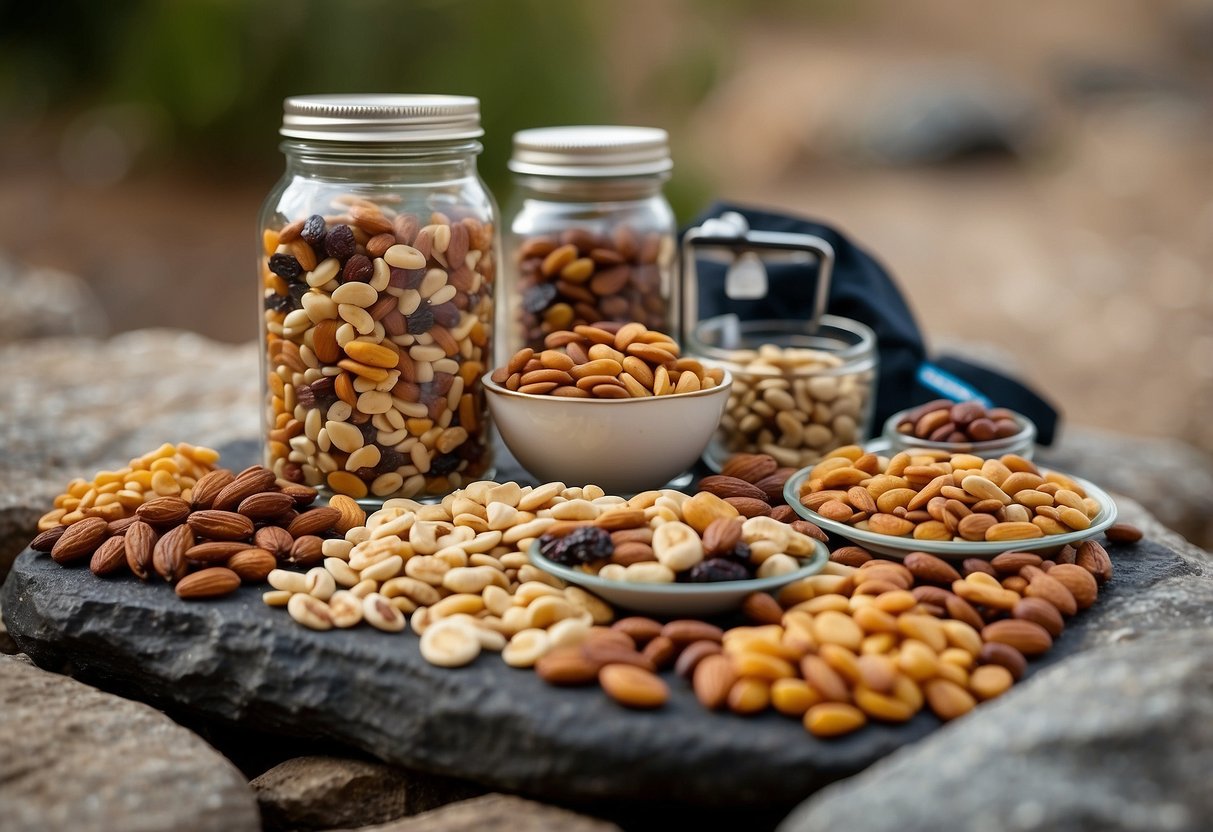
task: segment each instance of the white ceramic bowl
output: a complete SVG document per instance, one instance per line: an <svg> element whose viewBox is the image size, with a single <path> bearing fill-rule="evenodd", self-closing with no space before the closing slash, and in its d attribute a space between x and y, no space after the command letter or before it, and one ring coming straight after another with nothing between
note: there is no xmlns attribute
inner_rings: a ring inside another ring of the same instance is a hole
<svg viewBox="0 0 1213 832"><path fill-rule="evenodd" d="M829 551L823 543L814 540L814 553L810 556L799 558L800 568L784 575L746 580L703 583L672 583L650 584L609 580L569 567L554 563L539 553L539 542L535 540L528 554L533 564L571 584L579 585L617 607L662 617L705 616L727 612L737 608L746 596L753 592L772 592L795 581L819 573L828 561Z"/></svg>
<svg viewBox="0 0 1213 832"><path fill-rule="evenodd" d="M803 505L799 498L800 488L812 468L805 468L790 477L785 484L784 499L798 515L814 523L827 532L844 538L874 553L897 559L916 551L929 553L947 560L962 560L968 558L989 559L1005 551L1043 551L1055 549L1087 539L1103 531L1115 522L1117 515L1117 506L1109 494L1091 482L1069 474L1065 475L1083 488L1087 495L1100 504L1100 510L1087 529L1068 533L1021 540L995 541L936 541L886 535L856 528L848 524L828 519Z"/></svg>
<svg viewBox="0 0 1213 832"><path fill-rule="evenodd" d="M597 484L610 494L629 494L660 487L692 467L718 426L733 381L727 371L721 384L705 390L656 397L623 399L568 398L518 393L496 384L487 374L483 377L490 413L502 438L519 463L540 481L559 481L571 485Z"/></svg>

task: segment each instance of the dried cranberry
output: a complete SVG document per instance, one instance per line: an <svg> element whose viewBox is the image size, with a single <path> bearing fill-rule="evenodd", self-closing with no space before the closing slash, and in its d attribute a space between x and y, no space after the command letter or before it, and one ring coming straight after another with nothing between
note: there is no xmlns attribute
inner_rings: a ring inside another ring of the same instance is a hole
<svg viewBox="0 0 1213 832"><path fill-rule="evenodd" d="M283 295L272 292L266 294L264 304L266 309L284 314L291 311L295 308L294 300L288 295Z"/></svg>
<svg viewBox="0 0 1213 832"><path fill-rule="evenodd" d="M750 573L745 567L736 561L723 558L713 558L698 563L689 570L688 580L692 582L715 582L741 580L750 579Z"/></svg>
<svg viewBox="0 0 1213 832"><path fill-rule="evenodd" d="M315 246L323 242L326 234L326 224L324 218L320 215L314 214L307 218L301 231L300 235L303 240L309 244Z"/></svg>
<svg viewBox="0 0 1213 832"><path fill-rule="evenodd" d="M552 283L542 283L528 289L523 296L522 307L526 312L537 314L546 309L557 298L557 287Z"/></svg>
<svg viewBox="0 0 1213 832"><path fill-rule="evenodd" d="M614 548L609 532L595 526L583 526L562 537L555 537L545 534L539 538L540 553L555 563L572 566L594 562L610 557Z"/></svg>
<svg viewBox="0 0 1213 832"><path fill-rule="evenodd" d="M457 470L459 465L462 460L455 454L443 454L436 457L432 460L429 473L435 476L445 476Z"/></svg>
<svg viewBox="0 0 1213 832"><path fill-rule="evenodd" d="M268 267L271 272L288 281L297 280L304 270L301 265L294 256L280 253L275 253L269 257Z"/></svg>
<svg viewBox="0 0 1213 832"><path fill-rule="evenodd" d="M324 246L327 255L336 258L343 263L355 254L356 242L352 231L348 225L336 225L325 235Z"/></svg>
<svg viewBox="0 0 1213 832"><path fill-rule="evenodd" d="M355 254L350 257L345 266L342 275L342 282L370 282L374 272L372 263L366 255Z"/></svg>
<svg viewBox="0 0 1213 832"><path fill-rule="evenodd" d="M452 302L448 302L432 306L431 309L435 322L440 325L449 329L457 326L460 320L460 312L457 306Z"/></svg>
<svg viewBox="0 0 1213 832"><path fill-rule="evenodd" d="M435 320L433 312L428 302L419 306L417 310L406 318L406 325L408 334L416 335L427 333L434 326Z"/></svg>

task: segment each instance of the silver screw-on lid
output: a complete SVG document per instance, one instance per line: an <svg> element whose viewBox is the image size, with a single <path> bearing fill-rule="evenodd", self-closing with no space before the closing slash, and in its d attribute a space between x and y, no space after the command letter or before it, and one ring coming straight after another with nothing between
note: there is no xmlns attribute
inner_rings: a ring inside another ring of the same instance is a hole
<svg viewBox="0 0 1213 832"><path fill-rule="evenodd" d="M301 139L358 142L419 142L473 139L483 135L479 114L479 99L467 96L406 94L297 95L285 99L281 136Z"/></svg>
<svg viewBox="0 0 1213 832"><path fill-rule="evenodd" d="M624 177L654 175L668 172L672 167L667 132L659 128L618 126L572 126L530 129L517 132L513 138L513 154L508 166L512 172L527 175L567 177Z"/></svg>

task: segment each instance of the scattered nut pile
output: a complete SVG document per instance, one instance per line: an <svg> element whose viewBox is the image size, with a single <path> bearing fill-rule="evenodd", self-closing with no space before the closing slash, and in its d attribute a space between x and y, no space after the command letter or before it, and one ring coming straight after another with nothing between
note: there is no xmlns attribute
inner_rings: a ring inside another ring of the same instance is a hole
<svg viewBox="0 0 1213 832"><path fill-rule="evenodd" d="M1069 477L1056 472L1043 472L1029 460L1010 453L997 459L927 450L898 453L886 461L854 445L835 450L813 468L801 489L801 504L826 518L880 534L912 537L919 540L1011 541L1086 530L1100 511L1100 505Z"/></svg>
<svg viewBox="0 0 1213 832"><path fill-rule="evenodd" d="M173 496L158 496L141 503L129 516L108 520L101 516L88 516L69 525L56 525L37 535L30 547L48 553L56 562L66 565L88 560L91 572L101 578L128 572L147 582L154 574L175 587L176 594L185 600L227 596L242 583L262 583L278 564L306 565L320 561L322 538L361 522L366 514L348 497L336 507L306 509L318 496L313 488L277 479L271 470L256 465L237 474L225 469L211 470ZM206 460L218 455L207 449L193 449ZM172 459L163 447L158 461ZM113 472L101 472L97 480L108 480Z"/></svg>
<svg viewBox="0 0 1213 832"><path fill-rule="evenodd" d="M639 322L655 330L669 325L669 298L661 275L672 259L674 244L672 237L654 231L640 234L627 224L618 224L606 234L580 228L567 230L559 235L532 236L521 242L516 254L520 279L521 301L517 316L522 332L522 343L539 350L549 334L598 321Z"/></svg>
<svg viewBox="0 0 1213 832"><path fill-rule="evenodd" d="M832 353L804 348L783 348L769 343L756 350L738 350L729 357L735 366L733 385L717 437L727 453L762 453L774 457L780 465L798 468L816 463L829 451L861 440L867 429L873 393L873 372L844 372L842 359Z"/></svg>
<svg viewBox="0 0 1213 832"><path fill-rule="evenodd" d="M278 477L358 498L442 494L484 472L490 463L485 404L479 378L490 364L495 266L493 226L468 215L457 219L435 211L425 220L355 196L337 200L338 215L313 215L264 232L263 270L268 384L268 463Z"/></svg>
<svg viewBox="0 0 1213 832"><path fill-rule="evenodd" d="M562 330L548 334L544 340L544 349L537 353L530 346L518 351L505 365L494 370L491 380L507 389L529 394L585 398L638 398L692 392L714 387L723 380L723 370L706 368L696 359L680 357L680 349L670 336L635 322L623 324L600 320L592 325L577 325L572 331Z"/></svg>
<svg viewBox="0 0 1213 832"><path fill-rule="evenodd" d="M63 493L55 498L52 509L40 518L37 529L41 532L53 531L56 527L72 525L86 518L99 518L106 521L118 521L132 516L143 503L159 497L184 495L187 500L197 480L212 470L220 455L212 449L182 443L175 445L166 443L159 448L131 461L128 465L118 470L98 472L91 482L83 479L72 480Z"/></svg>
<svg viewBox="0 0 1213 832"><path fill-rule="evenodd" d="M979 402L969 401L956 403L946 399L938 399L910 410L896 425L897 431L906 436L933 442L956 443L981 442L1007 438L1020 433L1022 429L1014 412L1004 408L987 409Z"/></svg>

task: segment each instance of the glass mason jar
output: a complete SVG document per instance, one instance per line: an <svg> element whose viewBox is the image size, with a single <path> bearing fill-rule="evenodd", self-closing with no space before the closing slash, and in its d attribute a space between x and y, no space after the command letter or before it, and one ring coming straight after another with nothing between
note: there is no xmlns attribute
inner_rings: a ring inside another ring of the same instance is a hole
<svg viewBox="0 0 1213 832"><path fill-rule="evenodd" d="M491 367L496 271L500 257L497 206L477 172L476 157L481 149L478 99L467 97L415 95L298 96L285 100L282 132L287 171L265 201L259 222L266 464L283 478L373 503L392 497L434 498L490 473L491 458L485 397L480 378Z"/></svg>
<svg viewBox="0 0 1213 832"><path fill-rule="evenodd" d="M515 134L509 167L515 176L515 190L508 209L506 290L500 331L504 355L526 346L541 350L547 333L597 321L636 321L671 335L676 334L678 301L674 267L676 225L673 212L661 189L672 167L666 131L654 128L607 126L582 126L524 130Z"/></svg>

